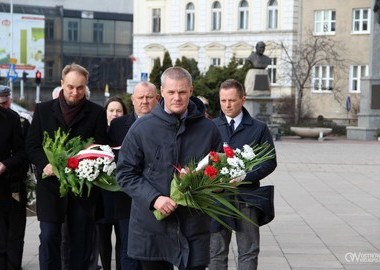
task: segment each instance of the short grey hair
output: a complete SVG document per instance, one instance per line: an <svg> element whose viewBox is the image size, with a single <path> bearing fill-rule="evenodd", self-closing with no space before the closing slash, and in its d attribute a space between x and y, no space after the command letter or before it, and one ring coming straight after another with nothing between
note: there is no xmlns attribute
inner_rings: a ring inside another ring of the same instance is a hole
<svg viewBox="0 0 380 270"><path fill-rule="evenodd" d="M190 73L185 69L184 68L175 66L176 67L171 67L167 68L161 76L161 86L164 86L165 83L167 78L169 78L175 80L181 80L185 79L190 87L191 85L192 87L192 78Z"/></svg>

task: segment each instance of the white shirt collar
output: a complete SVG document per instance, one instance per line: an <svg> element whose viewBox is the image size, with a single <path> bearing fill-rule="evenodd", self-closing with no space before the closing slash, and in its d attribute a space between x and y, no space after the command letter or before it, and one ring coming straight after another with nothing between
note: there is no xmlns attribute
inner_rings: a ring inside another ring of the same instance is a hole
<svg viewBox="0 0 380 270"><path fill-rule="evenodd" d="M235 130L238 127L242 120L243 116L243 112L241 111L237 116L233 118L235 122L234 127L235 125ZM227 116L226 117L228 124L229 124L232 118Z"/></svg>

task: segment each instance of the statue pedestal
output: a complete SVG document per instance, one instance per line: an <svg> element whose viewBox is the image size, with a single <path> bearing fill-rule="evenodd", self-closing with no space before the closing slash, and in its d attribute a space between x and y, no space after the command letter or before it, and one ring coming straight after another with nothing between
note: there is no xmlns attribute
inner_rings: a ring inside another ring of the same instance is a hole
<svg viewBox="0 0 380 270"><path fill-rule="evenodd" d="M379 59L380 55L380 21L375 20L380 18L378 14L374 14L376 18L372 20L371 35L369 59L370 63L370 76L366 78L362 78L361 83L362 87L360 95L360 113L358 113L358 126L356 127L351 126L346 128L347 132L347 139L368 140L376 140L377 138L376 134L380 127L380 63ZM374 6L377 0L372 0Z"/></svg>
<svg viewBox="0 0 380 270"><path fill-rule="evenodd" d="M376 135L377 131L380 127L380 77L372 77L368 78L362 78L362 87L360 105L360 113L358 113L358 126L349 126L346 128L347 132L347 138L355 140L375 140L377 139Z"/></svg>
<svg viewBox="0 0 380 270"><path fill-rule="evenodd" d="M249 69L245 79L244 85L247 97L248 96L270 96L270 83L268 74L267 70L263 69Z"/></svg>
<svg viewBox="0 0 380 270"><path fill-rule="evenodd" d="M268 124L272 123L271 117L273 113L273 100L274 99L269 96L264 97L260 97L246 96L246 101L244 107L247 109L251 116Z"/></svg>

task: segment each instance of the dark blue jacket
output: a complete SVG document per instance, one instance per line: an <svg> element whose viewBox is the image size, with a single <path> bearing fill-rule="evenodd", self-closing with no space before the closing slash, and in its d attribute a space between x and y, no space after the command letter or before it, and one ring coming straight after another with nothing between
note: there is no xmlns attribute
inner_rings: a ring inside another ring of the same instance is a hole
<svg viewBox="0 0 380 270"><path fill-rule="evenodd" d="M204 117L204 106L198 98L191 98L188 108L188 113L185 119L179 120L176 116L165 112L163 100L155 107L152 113L138 119L129 130L120 150L117 168L117 180L123 191L132 197L132 202L128 248L128 255L133 258L143 260L164 260L181 267L191 267L208 264L209 258L210 218L207 216L187 207L179 207L168 217L161 221L157 221L152 212L152 204L157 197L161 195L170 196L170 184L172 180L176 164L184 166L192 161L198 161L212 150L217 151L221 149L222 141L219 132L213 122Z"/></svg>
<svg viewBox="0 0 380 270"><path fill-rule="evenodd" d="M274 155L275 154L275 150L272 136L268 127L265 123L251 117L248 111L243 106L243 117L241 123L236 128L234 132L230 134L228 123L224 114L222 112L218 118L213 119L213 121L217 126L222 136L223 142L225 142L234 149L241 148L246 144L262 144L266 142L272 146ZM263 163L253 169L253 171L247 174L244 180L245 181L253 182L249 184L240 185L239 190L243 195L240 195L238 199L241 201L249 202L253 198L249 194L260 186L260 180L264 178L274 171L277 166L276 157ZM215 221L212 221L211 231L218 231L222 226ZM229 224L234 227L234 223L229 220Z"/></svg>

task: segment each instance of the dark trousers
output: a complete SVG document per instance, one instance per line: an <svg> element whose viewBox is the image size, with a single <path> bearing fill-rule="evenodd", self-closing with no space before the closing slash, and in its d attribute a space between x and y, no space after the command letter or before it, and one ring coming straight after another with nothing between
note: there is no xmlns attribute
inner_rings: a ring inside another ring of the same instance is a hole
<svg viewBox="0 0 380 270"><path fill-rule="evenodd" d="M0 269L9 270L20 270L22 266L22 260L24 244L24 240L26 220L26 210L24 201L20 202L12 199L10 203L0 206Z"/></svg>
<svg viewBox="0 0 380 270"><path fill-rule="evenodd" d="M141 263L137 260L130 258L127 253L128 253L128 240L129 222L129 218L124 218L126 219L120 219L119 222L119 226L121 245L121 249L120 253L121 261L121 269L124 270L142 270Z"/></svg>
<svg viewBox="0 0 380 270"><path fill-rule="evenodd" d="M13 199L12 201L10 214L9 215L9 223L8 240L8 244L7 248L8 252L8 257L9 263L13 266L7 269L21 269L22 265L22 261L24 246L24 240L26 225L26 205L23 199L20 202Z"/></svg>
<svg viewBox="0 0 380 270"><path fill-rule="evenodd" d="M77 207L69 207L67 214L67 225L69 244L68 248L69 250L69 264L68 268L71 270L77 270L90 269L90 259L94 242L95 226L95 222L85 213L81 207L75 206ZM39 258L40 266L40 270L46 270L50 269L55 270L61 270L61 239L62 223L56 223L46 222L40 221L40 227L41 231L40 236Z"/></svg>
<svg viewBox="0 0 380 270"><path fill-rule="evenodd" d="M141 261L142 269L145 270L173 270L173 265L165 261ZM204 266L196 266L198 267L184 268L179 268L179 270L204 270L207 268Z"/></svg>
<svg viewBox="0 0 380 270"><path fill-rule="evenodd" d="M61 255L62 266L62 270L70 270L69 267L70 245L67 222L64 222L62 225ZM90 268L87 270L96 270L101 269L101 266L99 266L98 261L99 256L98 245L98 237L97 230L94 235L92 250L92 252L90 258Z"/></svg>
<svg viewBox="0 0 380 270"><path fill-rule="evenodd" d="M99 253L103 269L106 270L111 270L112 250L113 249L112 242L112 235L113 227L115 232L116 237L115 252L116 266L116 270L121 270L120 262L121 258L120 257L121 247L120 240L119 226L118 224L104 223L98 223L97 225L99 240Z"/></svg>

